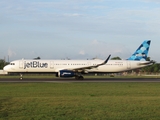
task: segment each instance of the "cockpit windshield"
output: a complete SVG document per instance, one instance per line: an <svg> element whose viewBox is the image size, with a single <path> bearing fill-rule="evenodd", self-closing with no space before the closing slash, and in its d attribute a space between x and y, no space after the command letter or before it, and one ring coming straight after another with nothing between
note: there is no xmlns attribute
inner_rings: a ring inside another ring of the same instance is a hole
<svg viewBox="0 0 160 120"><path fill-rule="evenodd" d="M10 65L15 65L15 63L10 63Z"/></svg>

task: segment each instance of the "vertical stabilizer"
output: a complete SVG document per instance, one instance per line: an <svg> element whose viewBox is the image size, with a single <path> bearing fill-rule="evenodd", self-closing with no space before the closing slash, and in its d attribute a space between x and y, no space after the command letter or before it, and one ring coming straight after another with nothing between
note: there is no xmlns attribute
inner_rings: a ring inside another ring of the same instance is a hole
<svg viewBox="0 0 160 120"><path fill-rule="evenodd" d="M139 47L131 57L127 59L130 60L143 61L145 61L147 58L150 45L151 41L152 40L145 40Z"/></svg>

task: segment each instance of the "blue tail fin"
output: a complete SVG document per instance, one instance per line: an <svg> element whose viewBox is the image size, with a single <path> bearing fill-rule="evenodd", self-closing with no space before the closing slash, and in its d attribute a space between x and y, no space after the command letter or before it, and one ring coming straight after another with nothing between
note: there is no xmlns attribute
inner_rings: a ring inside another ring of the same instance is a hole
<svg viewBox="0 0 160 120"><path fill-rule="evenodd" d="M131 57L127 59L130 60L143 61L145 61L147 57L150 45L151 41L149 40L147 40L143 42Z"/></svg>

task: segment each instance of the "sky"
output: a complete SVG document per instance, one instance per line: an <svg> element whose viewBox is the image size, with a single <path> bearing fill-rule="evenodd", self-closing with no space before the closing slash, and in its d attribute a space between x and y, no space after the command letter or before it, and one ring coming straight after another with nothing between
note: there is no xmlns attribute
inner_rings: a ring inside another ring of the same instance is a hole
<svg viewBox="0 0 160 120"><path fill-rule="evenodd" d="M117 56L123 59L126 59L130 57L144 40L151 40L151 44L150 49L148 56L153 60L160 63L160 52L159 54L160 46L160 0L0 0L0 59L5 59L10 61L24 58L25 59L32 59L38 57L42 59L91 59L96 57L100 59L106 59L110 53L112 58Z"/></svg>

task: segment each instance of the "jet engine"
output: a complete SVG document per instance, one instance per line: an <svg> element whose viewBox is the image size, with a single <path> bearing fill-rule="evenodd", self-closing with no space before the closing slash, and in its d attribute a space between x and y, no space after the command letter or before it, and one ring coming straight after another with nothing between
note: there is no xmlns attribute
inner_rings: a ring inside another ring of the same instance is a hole
<svg viewBox="0 0 160 120"><path fill-rule="evenodd" d="M60 70L56 75L56 77L74 77L75 75L75 73L73 71L69 70Z"/></svg>

